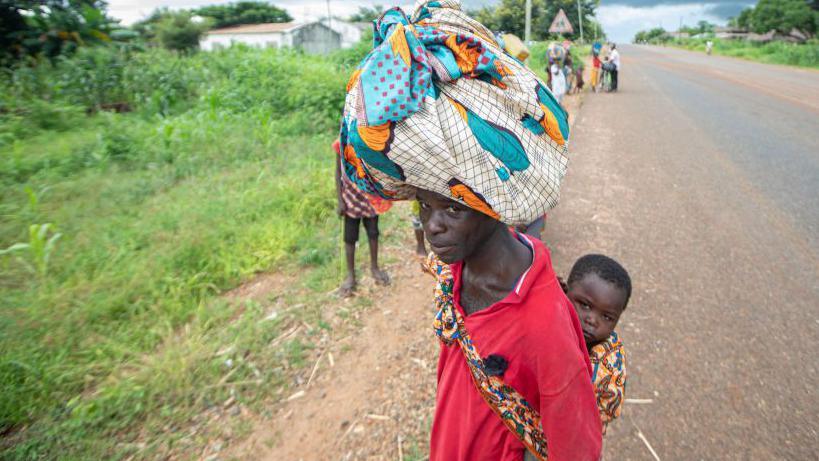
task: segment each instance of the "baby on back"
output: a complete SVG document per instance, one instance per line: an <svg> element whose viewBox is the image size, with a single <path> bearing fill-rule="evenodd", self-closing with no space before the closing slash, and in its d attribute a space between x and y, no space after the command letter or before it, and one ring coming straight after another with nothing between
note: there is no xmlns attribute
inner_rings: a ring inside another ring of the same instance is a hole
<svg viewBox="0 0 819 461"><path fill-rule="evenodd" d="M593 371L593 381L604 434L609 423L620 415L626 384L626 355L622 341L614 330L628 303L631 293L631 280L626 270L616 261L606 256L597 254L589 254L578 259L572 268L567 281L563 286L567 296L574 306L581 324Z"/></svg>

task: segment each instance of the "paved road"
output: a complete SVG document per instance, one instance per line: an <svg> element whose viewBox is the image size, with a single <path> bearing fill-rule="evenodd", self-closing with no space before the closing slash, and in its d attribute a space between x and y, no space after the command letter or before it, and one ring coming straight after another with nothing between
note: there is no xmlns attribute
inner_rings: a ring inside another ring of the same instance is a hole
<svg viewBox="0 0 819 461"><path fill-rule="evenodd" d="M572 134L572 163L560 207L549 217L545 239L554 250L556 266L564 275L576 257L588 252L603 252L620 259L633 275L634 296L619 325L630 355L628 398L651 399L652 404L626 404L624 417L613 425L606 439L606 460L652 460L649 443L661 460L819 460L819 145L819 73L667 49L622 46L623 67L619 94L588 94Z"/></svg>

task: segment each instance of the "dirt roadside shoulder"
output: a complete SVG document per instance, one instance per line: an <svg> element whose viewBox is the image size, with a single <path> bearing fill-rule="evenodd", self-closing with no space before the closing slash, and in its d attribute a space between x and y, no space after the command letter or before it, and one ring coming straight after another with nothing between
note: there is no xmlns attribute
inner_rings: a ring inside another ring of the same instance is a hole
<svg viewBox="0 0 819 461"><path fill-rule="evenodd" d="M432 279L422 272L414 254L408 227L405 246L386 250L402 261L388 267L394 283L386 290L371 290L372 305L364 311L359 325L354 327L351 334L337 340L311 358L311 372L307 384L272 405L269 418L256 417L250 437L222 452L202 455L206 459L252 459L284 461L336 460L387 460L418 461L426 459L428 451L428 436L434 408L435 379L438 345L431 328L432 310L431 293ZM573 125L582 102L583 93L565 97L564 104ZM330 312L338 307L328 306Z"/></svg>

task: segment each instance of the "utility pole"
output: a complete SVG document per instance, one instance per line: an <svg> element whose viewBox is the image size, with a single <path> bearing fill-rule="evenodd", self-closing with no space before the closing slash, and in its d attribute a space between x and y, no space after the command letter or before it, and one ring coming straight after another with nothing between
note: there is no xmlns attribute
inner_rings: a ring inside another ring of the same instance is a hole
<svg viewBox="0 0 819 461"><path fill-rule="evenodd" d="M578 10L578 15L580 31L580 42L582 43L584 42L583 35L583 27L582 8L581 1L577 0Z"/></svg>
<svg viewBox="0 0 819 461"><path fill-rule="evenodd" d="M532 0L526 0L525 11L525 36L524 40L527 47L530 45L531 37L531 18Z"/></svg>

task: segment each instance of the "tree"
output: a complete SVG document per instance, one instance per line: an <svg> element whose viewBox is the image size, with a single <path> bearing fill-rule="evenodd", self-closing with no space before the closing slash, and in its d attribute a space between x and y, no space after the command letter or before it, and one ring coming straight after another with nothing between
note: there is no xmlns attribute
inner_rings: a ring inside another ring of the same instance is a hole
<svg viewBox="0 0 819 461"><path fill-rule="evenodd" d="M6 60L18 58L27 54L34 55L38 54L50 57L55 57L61 54L71 52L79 46L107 42L111 40L109 34L116 26L116 22L105 15L106 2L99 0L18 0L12 2L0 1L0 59Z"/></svg>
<svg viewBox="0 0 819 461"><path fill-rule="evenodd" d="M182 10L184 11L167 12L156 25L156 38L161 45L168 49L180 51L189 51L198 49L200 38L207 28L206 23L197 23L193 21L191 12Z"/></svg>
<svg viewBox="0 0 819 461"><path fill-rule="evenodd" d="M735 24L739 27L745 28L757 33L766 33L773 30L786 35L795 28L813 35L817 32L819 17L817 2L813 0L809 2L804 0L760 0L755 7L744 9L735 20Z"/></svg>
<svg viewBox="0 0 819 461"><path fill-rule="evenodd" d="M597 41L606 41L607 37L605 33L602 28L602 25L595 19L589 18L584 20L584 38L588 41L596 40Z"/></svg>
<svg viewBox="0 0 819 461"><path fill-rule="evenodd" d="M633 40L634 43L654 43L654 44L667 42L671 38L669 34L662 28L657 27L646 31L639 31L635 36Z"/></svg>
<svg viewBox="0 0 819 461"><path fill-rule="evenodd" d="M714 24L708 23L710 22L704 20L700 20L697 24L697 33L701 34L712 33L713 33L715 26Z"/></svg>
<svg viewBox="0 0 819 461"><path fill-rule="evenodd" d="M166 7L155 9L148 17L135 23L130 27L139 34L145 41L150 42L156 40L156 29L158 25L163 19L166 16L170 14L170 10Z"/></svg>
<svg viewBox="0 0 819 461"><path fill-rule="evenodd" d="M522 38L525 34L525 0L502 0L500 4L494 7L485 7L474 13L474 18L490 29L497 32L501 31L515 34ZM564 10L574 30L574 34L568 34L566 38L579 38L578 8L576 0L532 0L532 40L542 40L552 36L548 31L550 26L560 9ZM584 20L584 29L594 30L594 20L597 0L581 0Z"/></svg>
<svg viewBox="0 0 819 461"><path fill-rule="evenodd" d="M729 25L732 26L747 30L750 29L751 16L753 12L753 8L749 7L742 10L738 16L729 20Z"/></svg>
<svg viewBox="0 0 819 461"><path fill-rule="evenodd" d="M225 5L215 5L203 7L193 10L193 14L212 19L214 28L225 27L242 24L276 23L289 22L294 19L285 10L269 4L265 2L249 1L239 1L241 2L232 3Z"/></svg>
<svg viewBox="0 0 819 461"><path fill-rule="evenodd" d="M475 19L491 30L498 32L504 32L511 33L523 38L525 34L525 0L503 0L500 4L494 7L485 7L477 12ZM532 10L533 26L535 21L542 13L543 0L532 0ZM535 27L532 28L534 36Z"/></svg>
<svg viewBox="0 0 819 461"><path fill-rule="evenodd" d="M23 40L26 35L29 28L24 17L17 8L9 4L2 4L0 7L0 54L0 59L9 60L20 56L24 54L26 50L23 44Z"/></svg>
<svg viewBox="0 0 819 461"><path fill-rule="evenodd" d="M371 22L377 19L382 15L384 11L384 7L381 5L375 5L372 7L368 7L360 6L357 13L351 15L348 19L349 22Z"/></svg>

